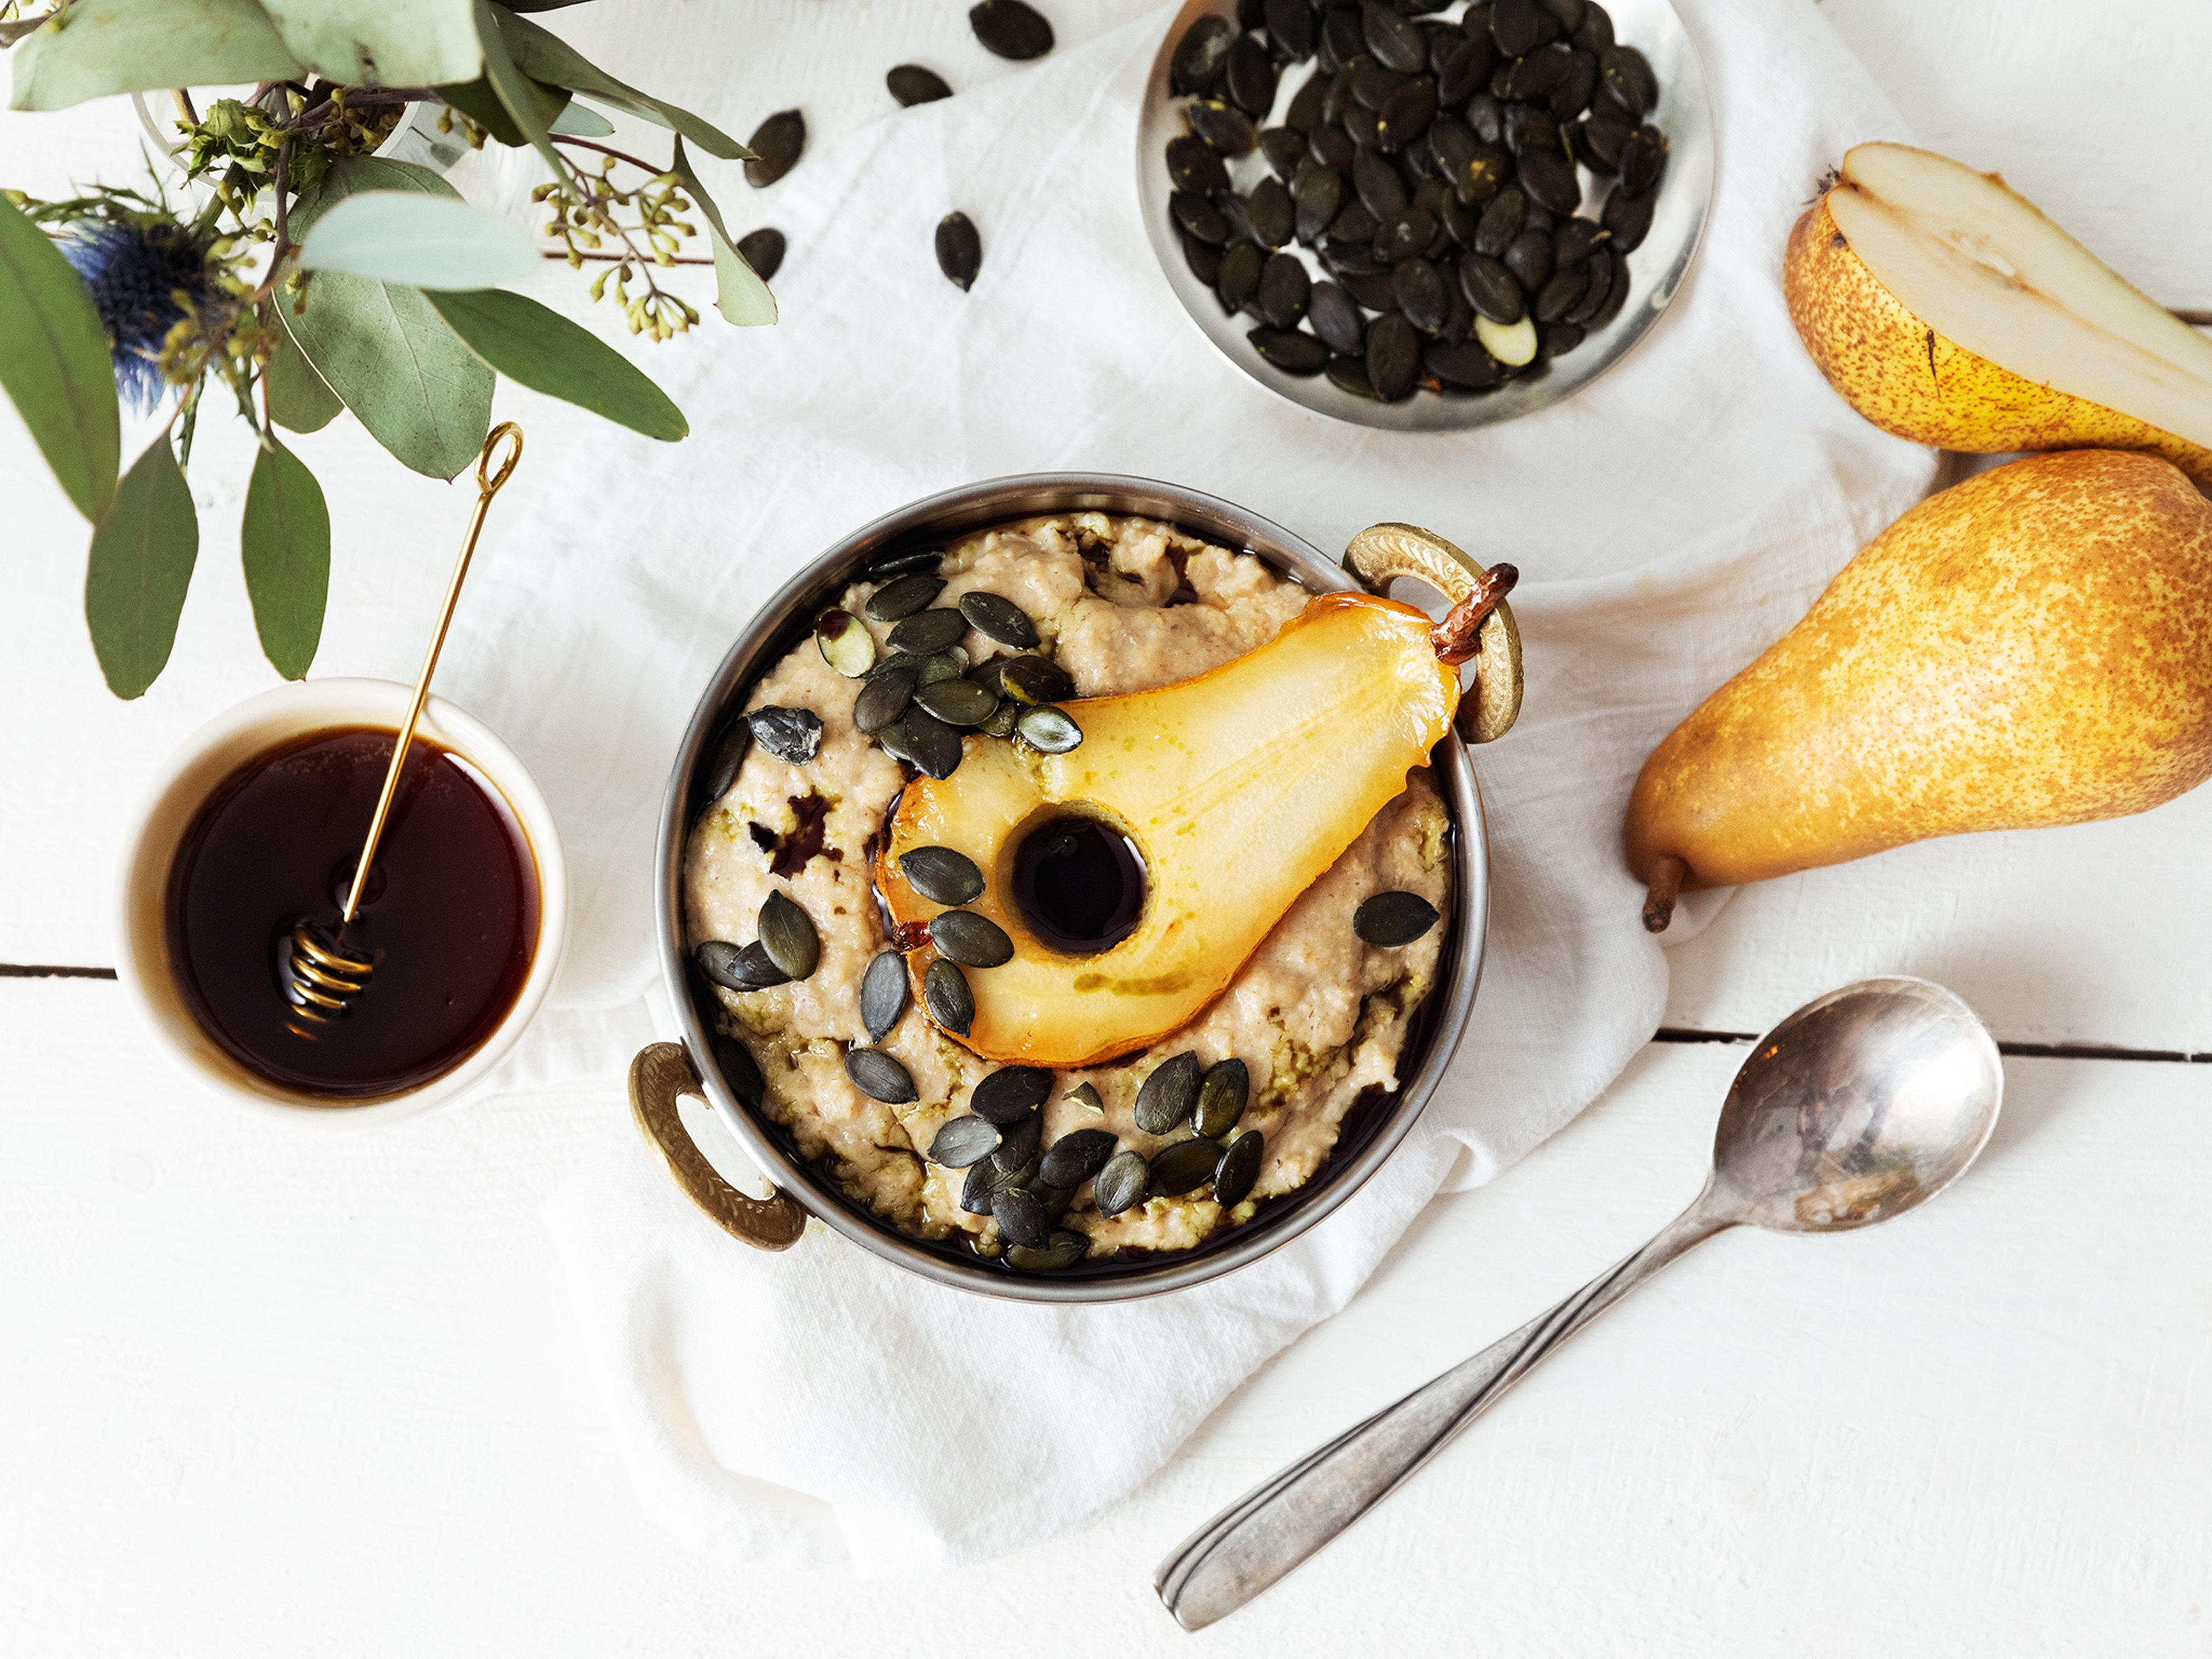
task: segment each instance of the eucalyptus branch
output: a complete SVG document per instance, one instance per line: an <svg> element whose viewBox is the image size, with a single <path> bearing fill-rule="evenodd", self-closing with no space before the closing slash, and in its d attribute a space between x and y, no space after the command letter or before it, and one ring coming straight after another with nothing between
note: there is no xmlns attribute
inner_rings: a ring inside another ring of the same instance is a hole
<svg viewBox="0 0 2212 1659"><path fill-rule="evenodd" d="M610 156L637 167L652 177L665 176L671 170L623 152L587 139L560 134L552 134L550 140L556 145L567 145L590 150Z"/></svg>
<svg viewBox="0 0 2212 1659"><path fill-rule="evenodd" d="M625 264L635 263L632 254L550 249L542 251L542 258L567 262L573 260ZM657 254L652 263L663 264L709 266L714 263L711 257L668 256L664 261Z"/></svg>

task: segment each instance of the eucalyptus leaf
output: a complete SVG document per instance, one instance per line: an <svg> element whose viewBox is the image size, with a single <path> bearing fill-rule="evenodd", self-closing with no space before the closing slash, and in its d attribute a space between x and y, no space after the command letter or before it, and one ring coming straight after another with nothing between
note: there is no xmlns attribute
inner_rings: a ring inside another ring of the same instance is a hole
<svg viewBox="0 0 2212 1659"><path fill-rule="evenodd" d="M498 11L488 0L471 0L483 48L484 76L515 128L543 156L554 179L566 182L569 174L558 151L553 147L535 88L544 83L526 73L514 62L500 24Z"/></svg>
<svg viewBox="0 0 2212 1659"><path fill-rule="evenodd" d="M640 92L596 68L556 36L502 5L489 7L495 19L498 34L515 64L526 75L591 98L681 134L713 155L724 159L750 159L750 150L697 115Z"/></svg>
<svg viewBox="0 0 2212 1659"><path fill-rule="evenodd" d="M495 375L441 319L425 295L414 288L335 270L318 273L309 280L301 311L293 309L298 297L279 291L276 314L308 362L383 447L407 466L429 476L451 478L474 462L488 429ZM320 189L295 203L291 219L310 234L320 215L350 196L374 190L409 189L459 199L452 186L425 168L363 157L336 163Z"/></svg>
<svg viewBox="0 0 2212 1659"><path fill-rule="evenodd" d="M328 424L343 408L343 403L306 360L281 323L275 327L276 338L263 377L270 418L276 424L296 433L312 433ZM273 307L264 306L265 320L275 322Z"/></svg>
<svg viewBox="0 0 2212 1659"><path fill-rule="evenodd" d="M549 131L556 135L594 139L612 136L615 130L611 123L596 111L579 100L571 99L557 117L549 123Z"/></svg>
<svg viewBox="0 0 2212 1659"><path fill-rule="evenodd" d="M558 9L579 3L584 3L586 0L507 0L507 9L516 12L532 12Z"/></svg>
<svg viewBox="0 0 2212 1659"><path fill-rule="evenodd" d="M429 301L450 327L493 369L530 388L583 407L631 429L665 441L687 435L689 424L679 410L654 383L626 358L575 322L523 295L489 289L477 292L433 294Z"/></svg>
<svg viewBox="0 0 2212 1659"><path fill-rule="evenodd" d="M257 0L79 0L53 21L31 33L13 49L10 106L23 110L57 110L103 95L170 87L298 79L305 70Z"/></svg>
<svg viewBox="0 0 2212 1659"><path fill-rule="evenodd" d="M717 307L731 325L741 326L772 325L778 320L778 309L771 290L738 251L710 195L707 192L685 152L681 135L674 140L672 169L681 178L698 210L705 219L717 277Z"/></svg>
<svg viewBox="0 0 2212 1659"><path fill-rule="evenodd" d="M470 80L477 75L482 57L470 0L259 0L285 45L308 67L338 84L408 87ZM191 78L193 83L216 77L200 75Z"/></svg>
<svg viewBox="0 0 2212 1659"><path fill-rule="evenodd" d="M114 496L119 458L119 417L109 344L88 289L46 233L4 198L0 198L0 380L68 496L87 518L97 521Z"/></svg>
<svg viewBox="0 0 2212 1659"><path fill-rule="evenodd" d="M300 264L306 270L337 271L438 290L471 290L528 278L538 271L542 261L526 231L514 222L460 201L410 191L373 191L349 197L322 213L300 246Z"/></svg>
<svg viewBox="0 0 2212 1659"><path fill-rule="evenodd" d="M260 641L271 665L289 681L304 678L316 653L325 610L330 563L330 522L323 492L306 465L272 439L259 451L249 481L240 537L244 574Z"/></svg>
<svg viewBox="0 0 2212 1659"><path fill-rule="evenodd" d="M142 696L167 665L197 556L198 536L194 501L165 434L158 437L119 483L112 506L93 535L86 581L86 614L95 653L111 691L127 701Z"/></svg>
<svg viewBox="0 0 2212 1659"><path fill-rule="evenodd" d="M470 82L433 88L446 102L486 128L495 141L511 148L523 148L532 142L511 117L488 79L481 77ZM558 128L572 100L569 93L522 76L542 121L550 131Z"/></svg>

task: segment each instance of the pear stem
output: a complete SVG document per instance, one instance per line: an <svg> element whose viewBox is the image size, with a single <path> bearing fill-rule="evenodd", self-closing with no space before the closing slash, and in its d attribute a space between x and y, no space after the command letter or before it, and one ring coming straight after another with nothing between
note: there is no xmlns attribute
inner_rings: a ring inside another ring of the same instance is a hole
<svg viewBox="0 0 2212 1659"><path fill-rule="evenodd" d="M1517 567L1502 562L1490 568L1476 579L1472 589L1431 630L1431 647L1441 663L1455 667L1474 659L1479 653L1478 635L1483 622L1518 582Z"/></svg>
<svg viewBox="0 0 2212 1659"><path fill-rule="evenodd" d="M1668 927L1687 868L1685 860L1672 854L1661 857L1656 865L1648 886L1641 918L1646 931L1655 934L1665 932Z"/></svg>

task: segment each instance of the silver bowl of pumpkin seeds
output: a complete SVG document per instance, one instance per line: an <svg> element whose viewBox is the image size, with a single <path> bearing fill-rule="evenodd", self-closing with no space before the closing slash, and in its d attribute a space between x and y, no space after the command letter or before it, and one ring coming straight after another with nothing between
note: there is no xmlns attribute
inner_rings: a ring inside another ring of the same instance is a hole
<svg viewBox="0 0 2212 1659"><path fill-rule="evenodd" d="M1352 570L1289 532L1218 497L1139 478L1053 474L998 479L918 501L854 532L809 564L746 627L706 688L679 748L662 808L653 878L658 957L678 1035L640 1054L630 1077L635 1119L678 1184L726 1231L757 1248L823 1248L809 1221L932 1281L986 1295L1044 1302L1105 1302L1152 1295L1213 1279L1283 1246L1343 1204L1401 1144L1443 1075L1473 1011L1490 892L1482 805L1462 738L1448 732L1336 862L1300 890L1225 988L1176 1028L1125 1053L1111 1036L1117 996L1044 975L1036 939L1076 953L1126 936L1150 905L1139 831L1064 816L994 842L963 830L957 784L975 802L1082 750L1088 717L1098 754L1128 745L1097 711L1146 688L1191 686L1287 637L1317 594L1364 587ZM1008 1054L1054 1021L1083 1063L1023 1065ZM719 1127L695 1143L676 1102L702 1097ZM896 850L916 802L940 845ZM1019 890L1023 919L991 905L1002 887ZM746 1162L774 1188L766 1198L743 1190ZM1012 982L1083 994L1008 998Z"/></svg>
<svg viewBox="0 0 2212 1659"><path fill-rule="evenodd" d="M1666 0L1190 0L1169 28L1146 84L1137 141L1139 202L1164 273L1194 322L1234 363L1279 395L1334 417L1394 430L1455 430L1512 419L1559 402L1620 361L1656 322L1690 269L1709 211L1714 170L1711 110L1694 44Z"/></svg>

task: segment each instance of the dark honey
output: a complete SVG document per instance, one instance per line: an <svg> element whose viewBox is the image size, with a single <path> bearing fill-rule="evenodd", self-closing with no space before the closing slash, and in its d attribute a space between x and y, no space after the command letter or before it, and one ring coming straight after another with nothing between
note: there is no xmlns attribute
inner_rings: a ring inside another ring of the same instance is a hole
<svg viewBox="0 0 2212 1659"><path fill-rule="evenodd" d="M1067 954L1095 954L1110 948L1133 931L1142 910L1146 889L1143 865L1130 838L1093 817L1065 814L1046 821L1025 836L1016 849L1011 894L1030 927L1042 943Z"/></svg>
<svg viewBox="0 0 2212 1659"><path fill-rule="evenodd" d="M375 969L343 1014L319 1026L296 1018L282 989L291 931L303 919L336 925L393 748L393 731L339 727L311 733L249 761L216 790L184 839L169 880L167 933L179 983L198 1023L236 1061L276 1085L339 1100L389 1095L429 1081L464 1061L512 1010L529 973L540 926L538 880L526 836L498 790L464 758L416 738L410 750L346 947L371 955Z"/></svg>

